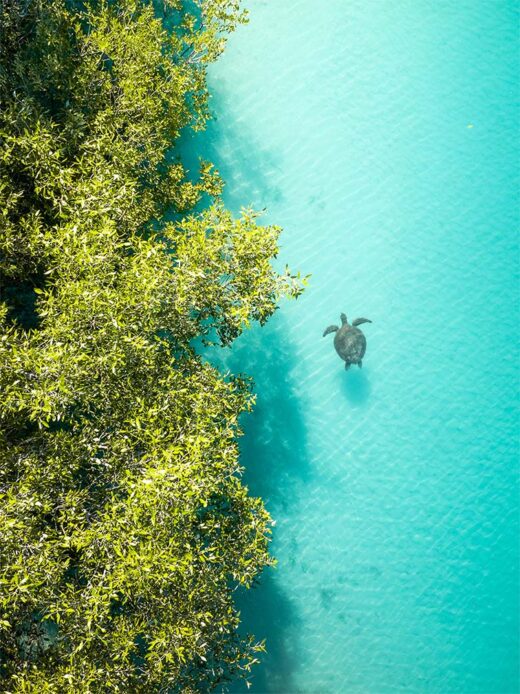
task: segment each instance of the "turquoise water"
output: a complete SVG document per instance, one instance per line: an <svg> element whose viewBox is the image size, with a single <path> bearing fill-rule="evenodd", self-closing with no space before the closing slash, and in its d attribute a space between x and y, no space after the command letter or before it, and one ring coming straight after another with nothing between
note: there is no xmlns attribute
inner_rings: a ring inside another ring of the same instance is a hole
<svg viewBox="0 0 520 694"><path fill-rule="evenodd" d="M503 0L302 0L285 2L250 0L251 23L237 32L211 76L215 121L203 143L227 180L227 203L237 210L243 203L268 208L266 220L284 226L281 261L312 275L310 288L299 301L285 304L266 328L247 333L225 357L228 368L253 374L257 383L258 407L246 422L242 446L250 490L263 497L277 522L272 549L280 563L243 602L244 625L267 639L268 653L253 680L252 692L324 694L448 693L513 693L518 691L519 613L518 496L518 144L516 3ZM345 372L323 328L338 321L340 311L374 320L363 328L369 342L363 368Z"/></svg>

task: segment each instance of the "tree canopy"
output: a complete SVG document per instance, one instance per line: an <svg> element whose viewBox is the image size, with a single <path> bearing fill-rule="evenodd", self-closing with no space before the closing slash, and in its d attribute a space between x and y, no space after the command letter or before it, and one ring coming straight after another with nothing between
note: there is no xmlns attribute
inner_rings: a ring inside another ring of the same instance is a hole
<svg viewBox="0 0 520 694"><path fill-rule="evenodd" d="M238 635L239 616L232 598L237 585L249 586L267 563L270 519L260 499L252 498L242 483L237 444L239 415L253 406L248 380L223 374L203 361L191 345L195 337L228 345L253 321L266 322L282 296L299 296L300 276L273 271L279 228L259 225L256 213L246 210L235 219L221 203L222 182L212 163L203 161L195 177L176 155L175 145L184 128L201 129L208 118L206 68L223 50L226 34L246 18L235 0L0 0L0 591L0 690L8 692L206 692L238 672L247 675L262 644Z"/></svg>

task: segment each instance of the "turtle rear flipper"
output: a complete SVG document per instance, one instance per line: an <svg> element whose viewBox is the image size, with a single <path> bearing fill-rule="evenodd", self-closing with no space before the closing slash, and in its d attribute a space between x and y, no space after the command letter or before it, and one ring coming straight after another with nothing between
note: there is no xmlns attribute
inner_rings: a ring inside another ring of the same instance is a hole
<svg viewBox="0 0 520 694"><path fill-rule="evenodd" d="M338 327L334 325L331 325L327 327L323 333L323 337L333 332L337 332L338 331Z"/></svg>
<svg viewBox="0 0 520 694"><path fill-rule="evenodd" d="M364 323L372 323L372 321L368 319L364 318L357 318L352 322L352 326L354 326L354 327Z"/></svg>

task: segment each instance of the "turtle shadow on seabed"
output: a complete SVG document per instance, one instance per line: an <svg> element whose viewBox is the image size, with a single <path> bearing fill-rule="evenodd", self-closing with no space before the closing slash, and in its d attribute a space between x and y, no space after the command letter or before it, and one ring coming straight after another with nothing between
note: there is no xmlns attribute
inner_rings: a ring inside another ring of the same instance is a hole
<svg viewBox="0 0 520 694"><path fill-rule="evenodd" d="M360 407L367 403L371 390L371 386L369 378L368 370L364 368L360 369L356 366L351 366L347 372L339 370L339 374L338 378L340 382L340 388L346 398L353 407Z"/></svg>

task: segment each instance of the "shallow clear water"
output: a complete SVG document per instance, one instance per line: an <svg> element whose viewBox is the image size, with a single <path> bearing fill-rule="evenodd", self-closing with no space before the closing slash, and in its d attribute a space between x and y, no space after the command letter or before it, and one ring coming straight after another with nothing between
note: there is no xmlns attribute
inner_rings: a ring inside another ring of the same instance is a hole
<svg viewBox="0 0 520 694"><path fill-rule="evenodd" d="M503 0L300 0L289 2L250 0L251 22L234 35L223 58L211 73L215 121L203 143L227 180L227 202L235 209L246 203L269 208L266 220L284 226L281 261L312 274L311 286L301 300L285 304L266 328L250 331L225 357L229 369L252 373L257 383L258 407L246 422L242 449L251 491L264 497L277 523L272 548L280 563L243 602L244 625L267 639L268 654L253 681L252 692L338 694L408 692L514 693L518 690L519 608L518 501L518 144L516 3ZM374 320L363 328L369 342L363 368L345 372L323 328L339 321L340 311Z"/></svg>

